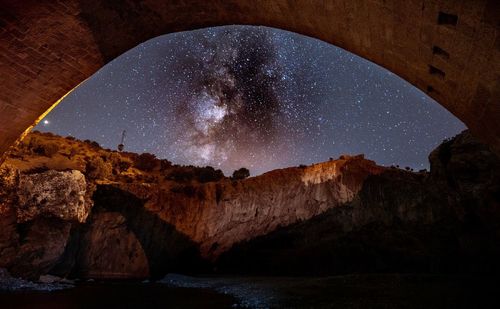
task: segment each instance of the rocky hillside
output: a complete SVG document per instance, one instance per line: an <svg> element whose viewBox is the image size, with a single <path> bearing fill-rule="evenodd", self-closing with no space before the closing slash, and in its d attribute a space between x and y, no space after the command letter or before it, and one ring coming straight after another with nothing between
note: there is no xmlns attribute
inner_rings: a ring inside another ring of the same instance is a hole
<svg viewBox="0 0 500 309"><path fill-rule="evenodd" d="M177 166L148 154L121 153L100 148L96 143L34 132L12 151L0 170L0 265L14 275L32 279L48 274L64 277L97 278L160 278L168 272L195 273L213 271L232 273L284 274L313 274L320 275L355 272L497 272L500 253L500 160L485 146L476 141L467 131L445 142L430 154L431 171L417 173L379 166L361 156L346 156L319 164L282 169L246 179L231 179L211 167Z"/></svg>
<svg viewBox="0 0 500 309"><path fill-rule="evenodd" d="M368 176L382 173L385 169L360 156L346 156L324 163L272 171L257 177L240 180L224 177L221 172L209 167L176 166L165 160L158 160L147 154L120 153L103 149L93 142L82 142L49 134L32 133L11 153L2 168L0 192L2 198L0 219L3 233L0 242L0 267L7 267L13 274L31 278L47 273L69 276L111 278L141 278L164 275L167 271L192 270L208 265L235 244L273 231L277 228L305 220L351 201L357 194Z"/></svg>
<svg viewBox="0 0 500 309"><path fill-rule="evenodd" d="M500 272L498 261L500 257L500 161L498 157L472 137L467 131L445 142L430 154L431 173L414 173L391 169L379 174L369 176L354 199L340 207L332 208L312 219L281 228L263 236L238 244L219 258L217 265L220 271L238 273L297 275L311 274L315 275L376 272L471 273L491 274Z"/></svg>
<svg viewBox="0 0 500 309"><path fill-rule="evenodd" d="M285 226L299 221L306 220L329 209L343 204L353 199L368 175L377 174L385 170L372 162L359 157L344 156L340 159L305 167L290 168L272 171L259 176L237 181L227 179L204 183L170 184L114 183L113 187L132 194L145 202L144 207L200 245L201 255L212 259L228 249L235 243L268 233L280 226Z"/></svg>

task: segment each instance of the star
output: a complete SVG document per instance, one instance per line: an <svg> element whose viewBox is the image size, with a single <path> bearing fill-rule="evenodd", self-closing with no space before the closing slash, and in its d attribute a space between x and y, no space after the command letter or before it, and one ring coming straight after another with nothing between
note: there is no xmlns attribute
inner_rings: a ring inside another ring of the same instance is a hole
<svg viewBox="0 0 500 309"><path fill-rule="evenodd" d="M104 147L113 148L120 142L122 131L127 130L126 150L137 152L149 152L178 164L209 165L222 169L227 175L241 167L248 167L254 175L278 168L318 162L344 154L364 153L366 157L384 165L396 164L416 168L428 167L427 154L444 139L455 135L466 127L460 121L425 94L394 74L368 61L330 44L294 33L271 28L250 26L226 26L169 34L144 42L108 64L66 97L50 114L50 120L44 120L35 128L65 136L71 134L77 138L95 140Z"/></svg>

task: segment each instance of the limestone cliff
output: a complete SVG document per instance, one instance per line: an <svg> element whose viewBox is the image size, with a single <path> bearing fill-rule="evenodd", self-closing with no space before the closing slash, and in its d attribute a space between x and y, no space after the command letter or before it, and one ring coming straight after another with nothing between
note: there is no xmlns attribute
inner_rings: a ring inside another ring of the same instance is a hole
<svg viewBox="0 0 500 309"><path fill-rule="evenodd" d="M5 251L0 253L0 266L8 267L13 274L35 277L49 270L60 275L77 275L82 277L133 278L153 276L183 267L186 261L201 263L199 256L213 260L236 243L269 233L279 227L308 219L352 200L360 189L368 176L380 173L385 169L360 156L343 156L339 159L313 165L276 170L257 177L239 180L222 177L214 169L176 166L149 156L114 152L103 149L91 142L84 143L47 134L33 133L17 147L5 165L4 190L11 199L5 199L3 216L5 235L10 235L5 242ZM56 238L37 239L40 230L51 230L53 224ZM34 249L48 256L43 259L44 268L38 265L33 254ZM21 225L29 234L18 232ZM93 200L88 197L96 189Z"/></svg>
<svg viewBox="0 0 500 309"><path fill-rule="evenodd" d="M21 223L29 221L39 216L46 216L59 218L66 221L70 221L85 222L93 203L91 199L91 192L86 192L93 190L87 188L87 183L83 174L79 171L74 170L60 172L52 170L41 173L31 174L21 174L19 178L19 182L17 190L17 221Z"/></svg>
<svg viewBox="0 0 500 309"><path fill-rule="evenodd" d="M49 171L31 174L20 174L11 167L4 166L1 173L5 176L2 181L4 185L0 189L3 198L0 202L0 223L1 227L0 246L0 267L9 267L13 274L20 274L26 277L35 278L49 271L57 264L64 252L68 241L72 224L84 222L88 215L93 204L91 198L93 186L87 183L84 176L78 171Z"/></svg>
<svg viewBox="0 0 500 309"><path fill-rule="evenodd" d="M209 167L176 166L165 160L158 160L151 156L105 150L90 141L82 142L41 133L33 133L14 150L0 171L0 265L15 275L35 279L44 274L86 278L158 278L169 272L209 272L214 265L221 271L292 274L324 274L355 271L469 271L478 268L495 271L493 260L500 256L499 159L486 147L466 132L440 146L430 155L431 171L417 173L379 166L361 156L343 156L338 159L312 165L277 170L243 180L234 180Z"/></svg>
<svg viewBox="0 0 500 309"><path fill-rule="evenodd" d="M333 208L309 220L287 226L235 246L219 258L217 265L220 271L233 273L272 274L288 275L293 274L313 274L318 275L367 272L482 273L490 274L500 272L498 261L500 257L500 159L486 146L480 143L468 132L464 132L453 139L446 141L430 154L431 173L414 173L391 168L377 175L370 175L355 198L341 207Z"/></svg>
<svg viewBox="0 0 500 309"><path fill-rule="evenodd" d="M351 201L361 188L366 177L382 172L385 169L360 156L352 157L344 155L341 159L303 167L288 168L269 172L260 176L238 181L227 179L202 184L150 185L117 183L116 186L125 191L133 193L145 201L145 207L199 244L203 256L214 258L231 247L235 243L268 233L278 227L309 219L329 209Z"/></svg>

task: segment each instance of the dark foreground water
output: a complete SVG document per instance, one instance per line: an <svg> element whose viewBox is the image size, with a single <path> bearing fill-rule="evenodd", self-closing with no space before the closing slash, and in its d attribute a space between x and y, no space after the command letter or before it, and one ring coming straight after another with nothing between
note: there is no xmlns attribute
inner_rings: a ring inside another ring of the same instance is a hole
<svg viewBox="0 0 500 309"><path fill-rule="evenodd" d="M494 276L450 276L386 274L384 275L352 275L321 278L273 277L191 277L179 275L168 275L162 282L152 283L108 282L88 282L76 284L73 288L51 291L36 291L28 290L12 292L0 292L0 308L180 308L500 308L500 281Z"/></svg>
<svg viewBox="0 0 500 309"><path fill-rule="evenodd" d="M162 284L122 283L88 283L78 284L73 288L48 292L49 291L21 291L5 293L0 293L0 308L24 308L28 309L39 308L43 309L76 308L230 308L235 302L234 298L228 295L221 294L209 289L198 289L171 287Z"/></svg>

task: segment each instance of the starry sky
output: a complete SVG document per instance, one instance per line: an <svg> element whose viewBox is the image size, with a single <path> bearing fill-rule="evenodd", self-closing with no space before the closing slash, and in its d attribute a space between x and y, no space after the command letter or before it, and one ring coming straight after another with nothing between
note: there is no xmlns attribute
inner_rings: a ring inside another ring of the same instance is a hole
<svg viewBox="0 0 500 309"><path fill-rule="evenodd" d="M139 153L148 152L178 164L209 165L223 170L227 176L242 166L249 168L252 176L277 168L325 161L343 154L363 154L381 165L398 165L420 169L428 167L427 155L445 138L454 136L465 128L464 124L422 92L392 73L366 60L330 44L297 34L272 28L249 26L226 26L171 34L152 39L130 50L105 66L66 97L35 129L65 136L94 140L106 148L116 149L121 139L122 131L126 129L125 150Z"/></svg>

